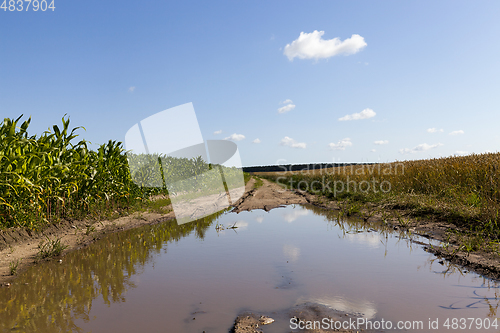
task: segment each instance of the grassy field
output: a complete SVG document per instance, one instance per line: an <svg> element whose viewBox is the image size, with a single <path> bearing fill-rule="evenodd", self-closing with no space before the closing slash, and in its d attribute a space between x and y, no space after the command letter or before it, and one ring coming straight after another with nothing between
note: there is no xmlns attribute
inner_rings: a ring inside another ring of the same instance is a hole
<svg viewBox="0 0 500 333"><path fill-rule="evenodd" d="M447 221L476 235L480 235L480 239L498 241L500 237L499 221L500 203L500 153L483 154L380 164L349 166L318 170L308 170L291 172L259 173L258 175L278 183L289 189L298 189L321 195L326 198L347 203L355 210L366 204L380 208L403 210L406 216Z"/></svg>

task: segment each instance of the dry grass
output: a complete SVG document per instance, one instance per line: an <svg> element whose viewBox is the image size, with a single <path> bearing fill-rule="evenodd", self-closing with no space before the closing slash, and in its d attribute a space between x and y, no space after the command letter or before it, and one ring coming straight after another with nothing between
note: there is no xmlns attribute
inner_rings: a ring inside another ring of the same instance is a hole
<svg viewBox="0 0 500 333"><path fill-rule="evenodd" d="M290 172L258 173L259 176L275 181L289 188L299 189L322 195L334 200L346 200L352 202L370 202L382 207L406 210L411 215L442 219L459 226L482 231L488 229L488 235L497 239L500 232L496 226L500 209L500 152L465 156L367 165L357 165L317 170L310 170ZM495 225L495 228L485 227Z"/></svg>

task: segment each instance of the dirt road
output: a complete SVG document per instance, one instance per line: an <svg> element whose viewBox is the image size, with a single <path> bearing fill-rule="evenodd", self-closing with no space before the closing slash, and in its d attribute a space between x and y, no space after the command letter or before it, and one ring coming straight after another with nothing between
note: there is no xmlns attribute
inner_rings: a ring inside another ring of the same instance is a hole
<svg viewBox="0 0 500 333"><path fill-rule="evenodd" d="M16 228L5 230L0 230L0 285L10 283L15 279L15 275L11 275L11 266L18 263L16 275L36 262L36 256L39 251L38 244L48 238L52 240L60 238L62 244L68 246L64 253L81 248L101 238L104 234L121 231L142 226L148 224L153 224L176 218L170 206L166 208L171 211L167 214L147 213L135 213L128 216L112 220L92 221L87 220L77 221L63 221L57 224L52 224L46 227L40 232L36 232L22 228ZM235 205L235 212L239 212L244 210L261 209L268 211L273 208L291 204L308 203L306 197L290 191L283 191L280 186L264 179L264 185L257 189L253 188L256 180L252 179L246 184L245 193ZM65 258L56 258L61 261Z"/></svg>
<svg viewBox="0 0 500 333"><path fill-rule="evenodd" d="M19 228L0 231L0 283L5 284L15 279L10 273L12 263L19 262L17 273L34 264L38 250L38 244L48 237L52 239L60 238L62 243L68 246L65 252L75 250L87 245L108 233L139 227L146 224L153 224L175 218L173 211L167 214L145 213L137 213L109 221L67 221L47 226L43 231L39 233ZM311 204L316 206L333 210L339 210L341 203L303 192L283 189L280 185L263 179L263 185L255 189L256 182L253 178L246 184L245 193L234 205L233 213L258 209L269 210L291 204ZM450 244L446 250L436 247L427 250L454 263L494 279L500 279L500 261L497 254L477 252L467 253L460 251L451 239ZM383 222L398 228L406 228L415 234L444 241L446 230L455 228L452 224L439 221L432 221L412 220L404 226L400 225L397 218L388 218L382 211L369 212L365 206L358 214L368 222L379 223Z"/></svg>
<svg viewBox="0 0 500 333"><path fill-rule="evenodd" d="M233 212L238 213L242 211L248 211L256 209L261 209L268 211L274 208L281 207L291 204L303 204L310 203L307 195L301 194L295 191L291 191L285 190L280 186L267 180L263 179L263 185L258 188L254 188L255 181L253 178L247 185L245 193L242 197L234 206Z"/></svg>

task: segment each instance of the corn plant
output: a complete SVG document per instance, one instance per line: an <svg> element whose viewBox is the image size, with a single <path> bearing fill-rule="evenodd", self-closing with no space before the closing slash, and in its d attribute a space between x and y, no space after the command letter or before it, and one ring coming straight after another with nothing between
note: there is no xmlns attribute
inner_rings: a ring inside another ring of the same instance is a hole
<svg viewBox="0 0 500 333"><path fill-rule="evenodd" d="M112 206L124 205L129 202L129 197L135 186L130 179L127 160L120 142L112 141L100 146L96 151L88 150L88 144L84 139L76 142L78 127L70 130L69 125L69 118L62 117L62 127L54 125L51 131L46 131L40 136L29 136L27 131L31 118L19 125L21 117L14 120L6 118L0 126L0 226L5 227L19 226L36 228L49 221L67 217L86 215L94 211Z"/></svg>
<svg viewBox="0 0 500 333"><path fill-rule="evenodd" d="M20 226L36 229L47 223L67 218L98 217L102 214L128 209L149 200L152 195L159 194L168 195L165 184L177 183L181 189L192 191L209 191L215 189L221 176L214 172L206 172L214 167L223 167L209 165L200 157L190 159L156 155L136 155L125 152L120 142L110 140L105 144L100 145L96 151L89 149L87 140L78 140L76 132L82 127L70 128L68 117L62 117L62 127L56 125L39 136L27 135L31 117L20 124L22 116L14 120L7 118L0 125L0 228ZM241 171L234 168L224 168L224 173L227 182L240 175ZM165 205L170 202L164 199Z"/></svg>

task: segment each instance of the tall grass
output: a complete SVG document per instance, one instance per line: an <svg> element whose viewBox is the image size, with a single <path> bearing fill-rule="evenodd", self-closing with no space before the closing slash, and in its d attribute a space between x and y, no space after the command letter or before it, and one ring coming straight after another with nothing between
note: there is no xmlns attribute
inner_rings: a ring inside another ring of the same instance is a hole
<svg viewBox="0 0 500 333"><path fill-rule="evenodd" d="M488 153L423 160L396 162L392 163L338 167L324 170L308 170L301 172L288 172L268 173L263 176L278 182L289 188L304 190L338 200L351 200L369 202L393 203L393 207L411 209L415 214L439 216L460 225L496 225L500 211L500 153Z"/></svg>

